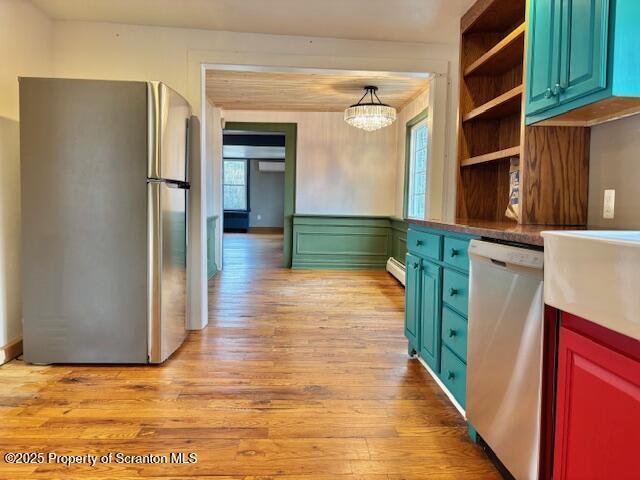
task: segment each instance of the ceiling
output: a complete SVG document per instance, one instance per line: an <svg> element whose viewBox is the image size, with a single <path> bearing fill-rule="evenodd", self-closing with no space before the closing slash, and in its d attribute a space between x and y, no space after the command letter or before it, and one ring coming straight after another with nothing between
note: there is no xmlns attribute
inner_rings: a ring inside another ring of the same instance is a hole
<svg viewBox="0 0 640 480"><path fill-rule="evenodd" d="M208 70L206 76L206 90L209 100L218 107L229 110L312 111L343 111L348 106L357 102L364 92L363 87L370 84L379 87L378 94L381 101L400 109L428 87L428 74L407 74L376 72L312 73L236 71L224 70Z"/></svg>
<svg viewBox="0 0 640 480"><path fill-rule="evenodd" d="M413 42L458 43L459 18L473 4L472 0L199 0L31 0L53 19L93 21L247 32L286 35L296 35L371 40Z"/></svg>

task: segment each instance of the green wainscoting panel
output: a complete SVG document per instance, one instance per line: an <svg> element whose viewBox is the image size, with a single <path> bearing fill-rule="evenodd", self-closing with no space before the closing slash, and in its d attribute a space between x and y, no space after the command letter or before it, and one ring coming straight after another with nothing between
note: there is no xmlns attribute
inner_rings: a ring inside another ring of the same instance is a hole
<svg viewBox="0 0 640 480"><path fill-rule="evenodd" d="M403 220L392 218L391 221L391 232L392 236L391 255L393 257L404 265L407 251L407 231L408 227L407 223Z"/></svg>
<svg viewBox="0 0 640 480"><path fill-rule="evenodd" d="M384 269L392 250L392 235L391 220L387 217L325 216L303 215L294 215L293 224L293 268L307 268L364 269L377 268Z"/></svg>
<svg viewBox="0 0 640 480"><path fill-rule="evenodd" d="M207 218L207 275L208 279L212 278L217 272L217 266L215 260L215 234L216 228L217 216L211 216Z"/></svg>

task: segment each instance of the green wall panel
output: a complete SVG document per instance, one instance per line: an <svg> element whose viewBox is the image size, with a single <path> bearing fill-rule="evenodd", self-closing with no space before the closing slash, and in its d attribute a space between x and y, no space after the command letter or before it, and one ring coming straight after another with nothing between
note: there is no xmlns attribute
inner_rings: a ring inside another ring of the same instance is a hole
<svg viewBox="0 0 640 480"><path fill-rule="evenodd" d="M385 268L386 262L392 251L392 235L391 220L387 217L325 216L301 215L295 215L293 221L293 268L325 268L350 269Z"/></svg>
<svg viewBox="0 0 640 480"><path fill-rule="evenodd" d="M407 251L407 232L408 226L405 221L397 219L391 219L391 231L392 237L391 254L395 259L404 264Z"/></svg>
<svg viewBox="0 0 640 480"><path fill-rule="evenodd" d="M211 216L207 218L207 276L210 280L217 272L217 267L215 261L215 236L216 224L217 216Z"/></svg>

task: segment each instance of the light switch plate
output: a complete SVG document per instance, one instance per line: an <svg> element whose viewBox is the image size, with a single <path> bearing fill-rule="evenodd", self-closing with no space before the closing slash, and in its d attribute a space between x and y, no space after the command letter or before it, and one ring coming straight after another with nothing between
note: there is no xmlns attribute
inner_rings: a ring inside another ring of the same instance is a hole
<svg viewBox="0 0 640 480"><path fill-rule="evenodd" d="M603 217L605 219L614 219L615 203L615 189L606 189L604 192L604 196Z"/></svg>

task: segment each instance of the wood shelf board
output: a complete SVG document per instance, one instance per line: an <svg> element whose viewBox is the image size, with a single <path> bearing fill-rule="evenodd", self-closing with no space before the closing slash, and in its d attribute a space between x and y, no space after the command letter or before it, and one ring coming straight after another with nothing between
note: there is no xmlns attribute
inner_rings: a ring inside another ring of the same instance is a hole
<svg viewBox="0 0 640 480"><path fill-rule="evenodd" d="M497 119L505 117L521 111L522 105L523 84L518 86L493 99L486 103L474 109L462 117L462 121L465 122L472 120L487 119Z"/></svg>
<svg viewBox="0 0 640 480"><path fill-rule="evenodd" d="M524 20L526 4L526 0L479 0L461 17L461 31L463 34L467 32L490 31L498 31L503 30L516 23L514 20Z"/></svg>
<svg viewBox="0 0 640 480"><path fill-rule="evenodd" d="M477 156L462 160L460 165L463 167L496 161L513 157L519 156L521 152L521 146L516 146L505 149Z"/></svg>
<svg viewBox="0 0 640 480"><path fill-rule="evenodd" d="M483 55L468 66L464 72L465 76L500 73L510 69L523 61L524 53L524 43L525 23L522 23Z"/></svg>
<svg viewBox="0 0 640 480"><path fill-rule="evenodd" d="M534 124L537 126L559 126L590 127L632 116L640 113L640 99L635 97L610 97L610 98L575 109L541 122Z"/></svg>

